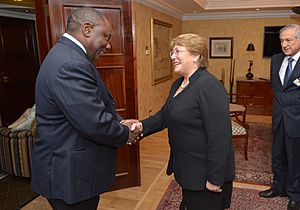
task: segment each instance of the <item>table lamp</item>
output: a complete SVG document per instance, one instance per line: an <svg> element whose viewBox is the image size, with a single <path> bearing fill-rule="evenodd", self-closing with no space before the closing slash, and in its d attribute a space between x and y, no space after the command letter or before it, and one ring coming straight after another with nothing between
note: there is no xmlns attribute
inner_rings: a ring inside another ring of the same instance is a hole
<svg viewBox="0 0 300 210"><path fill-rule="evenodd" d="M254 76L252 72L251 74L251 68L253 64L253 56L252 54L254 50L255 52L255 49L253 43L250 42L247 47L246 51L250 52L249 53L249 64L248 73L246 74L246 78L250 80L253 79Z"/></svg>

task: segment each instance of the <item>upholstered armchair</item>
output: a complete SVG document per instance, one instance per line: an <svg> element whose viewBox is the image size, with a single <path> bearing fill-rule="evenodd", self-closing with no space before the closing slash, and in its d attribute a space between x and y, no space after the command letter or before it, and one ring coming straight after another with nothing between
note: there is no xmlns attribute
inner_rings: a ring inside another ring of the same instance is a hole
<svg viewBox="0 0 300 210"><path fill-rule="evenodd" d="M12 128L4 127L0 127L0 170L7 173L7 174L12 175L23 177L30 177L31 171L31 158L32 150L35 139L36 127L36 119L31 119L29 126L26 127L26 129L16 129L16 127ZM23 120L21 123L25 122Z"/></svg>

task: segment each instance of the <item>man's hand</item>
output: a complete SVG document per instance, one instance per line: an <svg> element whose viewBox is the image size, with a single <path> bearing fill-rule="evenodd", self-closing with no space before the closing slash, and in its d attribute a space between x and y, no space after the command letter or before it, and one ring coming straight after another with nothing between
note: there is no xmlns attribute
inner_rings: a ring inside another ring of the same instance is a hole
<svg viewBox="0 0 300 210"><path fill-rule="evenodd" d="M139 123L139 120L135 119L124 119L126 120L122 120L121 123L121 124L125 125L132 131L134 131L136 126L133 126L137 123Z"/></svg>
<svg viewBox="0 0 300 210"><path fill-rule="evenodd" d="M206 183L206 187L209 191L214 192L222 192L221 186L218 186L213 184L208 181Z"/></svg>
<svg viewBox="0 0 300 210"><path fill-rule="evenodd" d="M127 144L130 145L135 144L139 139L139 137L140 133L138 129L137 129L133 131L131 131L129 132L128 141L127 139Z"/></svg>
<svg viewBox="0 0 300 210"><path fill-rule="evenodd" d="M138 121L140 120L132 119L126 119L121 122L122 124L127 126L130 130L128 139L127 144L130 145L134 144L135 143L139 140L142 135L141 133L142 131L142 124Z"/></svg>

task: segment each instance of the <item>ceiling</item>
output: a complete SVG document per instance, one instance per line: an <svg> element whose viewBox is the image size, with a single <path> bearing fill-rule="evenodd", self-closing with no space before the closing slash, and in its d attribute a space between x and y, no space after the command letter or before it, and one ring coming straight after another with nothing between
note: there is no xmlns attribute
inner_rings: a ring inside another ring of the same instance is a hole
<svg viewBox="0 0 300 210"><path fill-rule="evenodd" d="M291 10L291 8L299 5L299 0L134 0L143 4L178 18L183 19L219 19L223 17L240 18L253 16L254 17L285 17L295 15ZM18 2L13 0L0 0L0 7L3 8L3 5L11 7L11 5L19 7L34 7L34 0L23 0Z"/></svg>
<svg viewBox="0 0 300 210"><path fill-rule="evenodd" d="M136 0L136 1L146 5L152 7L176 17L183 19L210 19L231 18L264 17L287 17L296 14L291 11L291 8L299 5L299 0Z"/></svg>
<svg viewBox="0 0 300 210"><path fill-rule="evenodd" d="M252 11L258 8L261 9L266 9L268 10L273 9L277 10L288 9L299 4L299 0L140 0L140 2L143 2L155 4L172 8L178 12L182 14L187 14L195 12L193 11L200 12L206 12L229 11L236 11L245 10Z"/></svg>

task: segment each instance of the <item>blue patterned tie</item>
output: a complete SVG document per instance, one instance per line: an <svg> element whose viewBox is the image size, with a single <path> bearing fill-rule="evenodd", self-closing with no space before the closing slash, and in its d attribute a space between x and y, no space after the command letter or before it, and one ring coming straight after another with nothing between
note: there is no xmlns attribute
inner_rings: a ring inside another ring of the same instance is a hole
<svg viewBox="0 0 300 210"><path fill-rule="evenodd" d="M286 83L287 83L292 72L292 63L294 59L290 57L288 59L288 66L287 66L284 78L284 85L286 85Z"/></svg>

